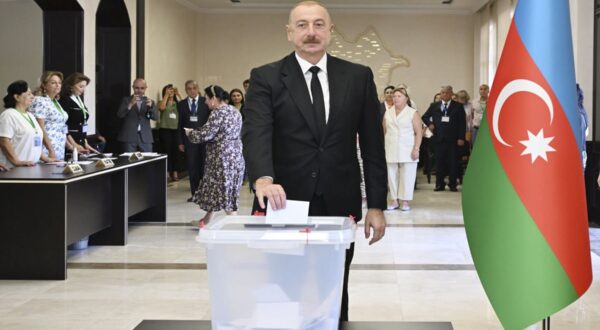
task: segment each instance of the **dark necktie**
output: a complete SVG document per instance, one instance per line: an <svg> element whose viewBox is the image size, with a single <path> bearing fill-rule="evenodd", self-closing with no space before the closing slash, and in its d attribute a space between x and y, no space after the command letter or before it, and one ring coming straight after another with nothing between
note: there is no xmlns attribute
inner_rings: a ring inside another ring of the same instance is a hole
<svg viewBox="0 0 600 330"><path fill-rule="evenodd" d="M321 84L318 77L318 73L321 69L315 65L308 70L312 73L311 84L311 91L313 102L313 106L315 113L316 122L320 137L322 137L325 129L326 123L326 119L324 98Z"/></svg>
<svg viewBox="0 0 600 330"><path fill-rule="evenodd" d="M443 104L443 109L442 109L444 117L445 116L447 116L448 104L449 103L445 102Z"/></svg>
<svg viewBox="0 0 600 330"><path fill-rule="evenodd" d="M197 109L196 100L194 99L192 99L191 111L192 115L196 116Z"/></svg>

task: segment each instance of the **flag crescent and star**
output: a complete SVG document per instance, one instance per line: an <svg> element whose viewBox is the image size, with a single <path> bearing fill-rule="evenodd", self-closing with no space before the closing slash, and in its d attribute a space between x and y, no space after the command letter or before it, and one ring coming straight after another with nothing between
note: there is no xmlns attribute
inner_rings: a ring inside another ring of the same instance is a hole
<svg viewBox="0 0 600 330"><path fill-rule="evenodd" d="M488 104L464 178L462 199L465 228L473 260L484 289L502 325L507 329L522 329L557 312L582 296L591 285L592 277L586 199L580 147L585 142L578 139L580 127L578 112L568 0L519 0L488 99Z"/></svg>

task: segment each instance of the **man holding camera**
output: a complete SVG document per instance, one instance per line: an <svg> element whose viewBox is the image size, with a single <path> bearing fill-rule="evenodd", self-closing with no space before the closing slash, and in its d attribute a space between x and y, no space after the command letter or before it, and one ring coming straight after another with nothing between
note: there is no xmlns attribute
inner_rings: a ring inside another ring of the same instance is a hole
<svg viewBox="0 0 600 330"><path fill-rule="evenodd" d="M122 148L122 152L134 152L138 151L147 152L151 152L153 140L150 124L150 119L157 120L156 104L153 100L144 95L147 88L145 80L141 78L136 78L132 85L134 93L132 96L124 97L117 112L117 116L123 119L117 140L121 143Z"/></svg>

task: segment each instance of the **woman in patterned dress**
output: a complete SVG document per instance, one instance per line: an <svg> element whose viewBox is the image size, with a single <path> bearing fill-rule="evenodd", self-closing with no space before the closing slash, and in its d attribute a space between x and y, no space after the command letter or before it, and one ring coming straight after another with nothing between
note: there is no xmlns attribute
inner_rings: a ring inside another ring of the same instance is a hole
<svg viewBox="0 0 600 330"><path fill-rule="evenodd" d="M61 160L65 160L65 148L68 130L67 126L68 114L57 101L61 90L63 77L62 72L52 71L45 71L40 79L41 84L32 104L30 107L30 111L37 120L44 134L43 141L43 153L51 159Z"/></svg>
<svg viewBox="0 0 600 330"><path fill-rule="evenodd" d="M245 165L242 153L242 144L240 136L242 124L242 119L239 111L234 107L226 103L230 95L221 86L211 85L205 89L205 102L211 111L207 123L198 130L189 129L185 128L186 134L192 143L206 143L206 150L205 173L192 200L208 213L200 221L198 225L202 226L206 224L213 218L216 211L224 210L228 215L236 214L239 204L239 197L242 184Z"/></svg>

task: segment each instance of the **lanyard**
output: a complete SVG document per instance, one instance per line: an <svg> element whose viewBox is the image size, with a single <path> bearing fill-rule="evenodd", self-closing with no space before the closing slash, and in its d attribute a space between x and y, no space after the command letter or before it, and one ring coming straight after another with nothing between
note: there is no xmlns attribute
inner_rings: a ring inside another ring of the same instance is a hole
<svg viewBox="0 0 600 330"><path fill-rule="evenodd" d="M37 134L37 129L33 121L29 115L30 114L26 113L25 114L18 110L17 110L30 124L35 131L36 136Z"/></svg>
<svg viewBox="0 0 600 330"><path fill-rule="evenodd" d="M65 117L69 116L67 114L62 108L56 99L54 99L52 100L55 106L59 111L60 112L62 113L64 117Z"/></svg>
<svg viewBox="0 0 600 330"><path fill-rule="evenodd" d="M76 96L77 102L81 110L84 114L84 119L86 114L87 116L88 112L87 109L84 104L82 100L81 100L79 96Z"/></svg>

